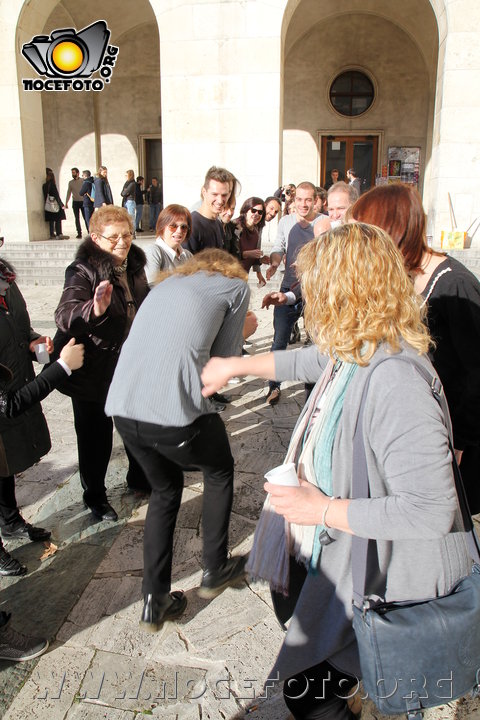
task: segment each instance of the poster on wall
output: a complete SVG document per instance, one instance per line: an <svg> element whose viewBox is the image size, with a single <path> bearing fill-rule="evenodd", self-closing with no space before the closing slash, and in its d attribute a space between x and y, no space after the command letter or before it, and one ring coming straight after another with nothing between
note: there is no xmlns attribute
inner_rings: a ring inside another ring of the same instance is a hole
<svg viewBox="0 0 480 720"><path fill-rule="evenodd" d="M420 147L395 147L388 147L388 161L387 165L388 171L388 183L398 182L402 182L414 185L418 188L420 160Z"/></svg>

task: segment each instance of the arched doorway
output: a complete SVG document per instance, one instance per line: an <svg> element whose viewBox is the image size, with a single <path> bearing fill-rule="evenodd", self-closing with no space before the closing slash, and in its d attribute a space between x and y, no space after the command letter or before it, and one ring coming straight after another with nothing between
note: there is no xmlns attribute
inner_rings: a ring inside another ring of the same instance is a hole
<svg viewBox="0 0 480 720"><path fill-rule="evenodd" d="M349 0L295 1L288 4L285 14L283 32L283 177L286 182L312 179L318 184L326 182L331 166L337 167L343 175L348 167L359 165L365 189L375 182L375 176L388 166L389 147L420 147L419 187L423 187L432 147L438 50L438 29L435 13L429 1L406 0L402 3L389 1L379 4L371 1Z"/></svg>
<svg viewBox="0 0 480 720"><path fill-rule="evenodd" d="M17 24L16 41L18 47L36 35L47 35L57 28L73 28L78 31L100 19L105 20L111 33L109 42L120 48L111 80L101 92L81 91L22 93L21 80L25 75L27 65L21 56L18 61L20 112L24 142L24 169L27 186L27 202L30 239L42 239L45 234L41 190L46 164L54 170L61 196L65 198L67 183L71 177L70 168L88 169L93 173L100 164L107 164L115 202L120 203L120 193L126 170L132 168L134 172L145 176L148 183L148 159L153 154L145 151L147 134L151 143L156 143L156 164L151 174L161 174L161 154L157 148L161 141L160 42L156 17L148 0L142 0L119 11L117 3L107 0L100 7L92 0L88 0L80 5L34 1L24 4ZM34 152L29 154L28 147L34 148ZM35 74L30 67L27 72Z"/></svg>

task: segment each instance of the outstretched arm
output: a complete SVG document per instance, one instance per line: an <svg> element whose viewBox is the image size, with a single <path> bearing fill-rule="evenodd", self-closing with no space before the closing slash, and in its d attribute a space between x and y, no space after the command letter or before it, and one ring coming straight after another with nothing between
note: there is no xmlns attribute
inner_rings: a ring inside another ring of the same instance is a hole
<svg viewBox="0 0 480 720"><path fill-rule="evenodd" d="M224 386L231 377L251 375L266 379L275 379L275 369L274 356L272 352L253 356L247 355L238 357L238 356L224 358L214 357L206 364L202 372L201 378L204 385L201 393L206 397L210 396Z"/></svg>

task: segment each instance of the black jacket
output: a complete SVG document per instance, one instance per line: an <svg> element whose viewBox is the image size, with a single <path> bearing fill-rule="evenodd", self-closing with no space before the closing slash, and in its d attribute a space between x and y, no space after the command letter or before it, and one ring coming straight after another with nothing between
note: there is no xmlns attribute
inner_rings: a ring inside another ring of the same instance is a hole
<svg viewBox="0 0 480 720"><path fill-rule="evenodd" d="M64 289L58 306L55 312L55 318L58 329L54 339L55 352L52 359L56 359L64 345L73 337L85 345L84 365L58 388L67 395L104 403L116 365L127 327L127 299L122 285L115 276L112 256L97 245L89 237L79 246L75 260L66 268ZM129 250L126 274L137 311L149 290L144 268L146 259L144 252L135 244ZM98 318L92 316L93 300L96 287L104 280L109 280L114 286L110 305L105 314Z"/></svg>
<svg viewBox="0 0 480 720"><path fill-rule="evenodd" d="M29 349L30 342L40 336L30 327L30 320L24 299L15 282L6 291L5 296L9 312L0 307L0 362L12 371L12 379L8 382L4 383L2 389L8 392L17 390L35 378L32 360L34 356ZM6 477L23 471L35 463L50 450L51 445L48 427L39 402L17 418L11 419L0 416L0 477Z"/></svg>

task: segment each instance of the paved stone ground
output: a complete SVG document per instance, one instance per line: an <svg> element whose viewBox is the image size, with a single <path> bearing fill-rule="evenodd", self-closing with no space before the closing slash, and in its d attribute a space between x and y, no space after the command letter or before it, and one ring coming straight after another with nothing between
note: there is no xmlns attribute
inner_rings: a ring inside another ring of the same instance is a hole
<svg viewBox="0 0 480 720"><path fill-rule="evenodd" d="M187 612L177 623L167 623L159 633L149 634L140 630L143 525L146 509L139 499L124 493L125 457L117 438L107 480L110 497L120 516L119 523L95 522L82 505L70 401L55 391L43 404L52 434L53 449L40 463L18 477L18 500L26 517L51 529L58 552L42 562L43 544L7 542L8 550L30 568L27 577L1 580L0 607L13 610L15 625L27 632L44 634L53 639L49 651L37 661L15 665L0 660L0 716L8 720L128 720L145 715L171 720L250 718L254 720L282 720L288 716L278 687L273 687L264 699L261 689L283 637L272 611L267 588L256 583L230 589L211 602L200 600L195 593L201 578L201 476L197 473L188 474L175 540L174 587L186 590L189 601ZM223 415L227 424L236 461L235 497L231 526L231 550L237 554L248 550L264 496L262 474L282 461L293 425L303 403L303 385L286 384L280 404L271 409L264 401L264 382L248 380L227 389L235 398ZM62 288L25 286L23 290L36 331L54 334L53 312ZM460 701L426 713L427 720L480 719L479 701ZM265 351L271 344L271 311L259 310L259 326L252 351ZM383 720L372 704L364 704L363 720ZM252 308L257 311L264 291L252 286ZM276 289L279 280L270 283L268 289Z"/></svg>

